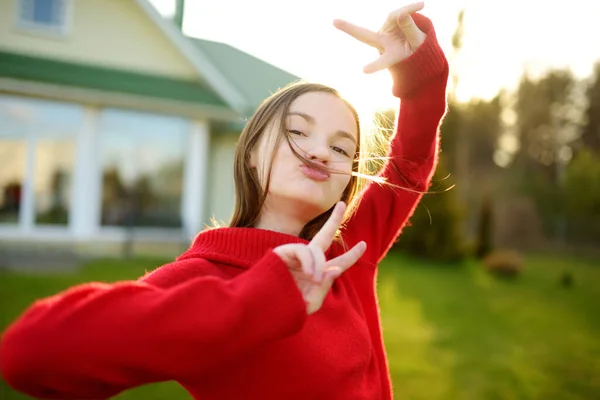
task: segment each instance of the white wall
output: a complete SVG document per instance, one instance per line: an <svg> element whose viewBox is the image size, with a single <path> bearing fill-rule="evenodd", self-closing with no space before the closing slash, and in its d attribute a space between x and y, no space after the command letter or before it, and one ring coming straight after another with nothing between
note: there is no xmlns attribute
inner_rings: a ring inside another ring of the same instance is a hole
<svg viewBox="0 0 600 400"><path fill-rule="evenodd" d="M20 0L0 0L0 49L4 50L80 63L87 63L110 67L182 78L196 78L197 74L189 63L144 13L133 0L70 0L72 9L72 19L69 33L63 37L28 33L17 28L17 7Z"/></svg>
<svg viewBox="0 0 600 400"><path fill-rule="evenodd" d="M210 181L208 193L208 207L206 215L209 223L212 217L219 223L224 224L228 223L232 214L235 203L235 193L234 184L233 165L237 136L221 134L211 136L211 155L209 171L209 179Z"/></svg>

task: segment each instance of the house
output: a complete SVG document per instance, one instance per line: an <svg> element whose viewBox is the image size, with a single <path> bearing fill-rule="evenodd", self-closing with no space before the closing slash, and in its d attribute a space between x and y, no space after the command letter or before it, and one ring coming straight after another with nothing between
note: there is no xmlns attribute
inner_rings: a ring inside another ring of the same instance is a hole
<svg viewBox="0 0 600 400"><path fill-rule="evenodd" d="M134 226L137 240L160 243L187 241L213 219L227 221L233 209L234 199L232 163L235 143L245 120L267 95L299 78L225 44L186 37L181 30L183 1L179 0L175 20L164 19L147 0L3 0L0 4L0 241L26 243L96 243L125 241Z"/></svg>

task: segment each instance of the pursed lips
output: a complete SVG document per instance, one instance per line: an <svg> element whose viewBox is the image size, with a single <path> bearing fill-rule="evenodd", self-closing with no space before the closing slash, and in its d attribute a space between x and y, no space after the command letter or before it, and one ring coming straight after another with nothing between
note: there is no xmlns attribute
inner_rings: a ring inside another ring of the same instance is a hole
<svg viewBox="0 0 600 400"><path fill-rule="evenodd" d="M314 168L303 163L299 166L304 175L309 178L316 181L325 181L330 178L330 174L328 170L318 168ZM324 169L326 167L323 165Z"/></svg>

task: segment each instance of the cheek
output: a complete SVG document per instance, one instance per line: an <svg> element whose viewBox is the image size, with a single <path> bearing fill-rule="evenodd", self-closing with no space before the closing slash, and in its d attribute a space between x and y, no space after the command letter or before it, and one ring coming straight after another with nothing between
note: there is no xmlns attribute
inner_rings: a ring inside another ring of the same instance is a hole
<svg viewBox="0 0 600 400"><path fill-rule="evenodd" d="M293 166L293 161L297 159L293 154L286 143L283 143L275 152L273 156L272 165L266 164L263 169L263 173L261 178L261 182L266 182L266 177L269 172L269 167L271 167L270 176L272 182L281 180L280 178L284 177L289 175Z"/></svg>
<svg viewBox="0 0 600 400"><path fill-rule="evenodd" d="M338 177L336 181L336 187L342 192L344 191L347 186L350 182L351 178L351 176L347 175L338 175Z"/></svg>
<svg viewBox="0 0 600 400"><path fill-rule="evenodd" d="M258 155L256 168L259 180L264 189L270 172L271 174L271 181L276 172L281 166L282 150L286 150L281 146L273 152L273 143L267 142L262 143L257 155Z"/></svg>

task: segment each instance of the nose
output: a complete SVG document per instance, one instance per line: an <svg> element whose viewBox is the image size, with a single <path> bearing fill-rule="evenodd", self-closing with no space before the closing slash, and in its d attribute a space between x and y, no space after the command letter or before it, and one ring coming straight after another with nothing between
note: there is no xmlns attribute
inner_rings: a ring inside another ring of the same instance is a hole
<svg viewBox="0 0 600 400"><path fill-rule="evenodd" d="M323 164L327 164L329 160L330 156L329 146L325 143L316 143L307 150L305 156L308 160L322 162Z"/></svg>

